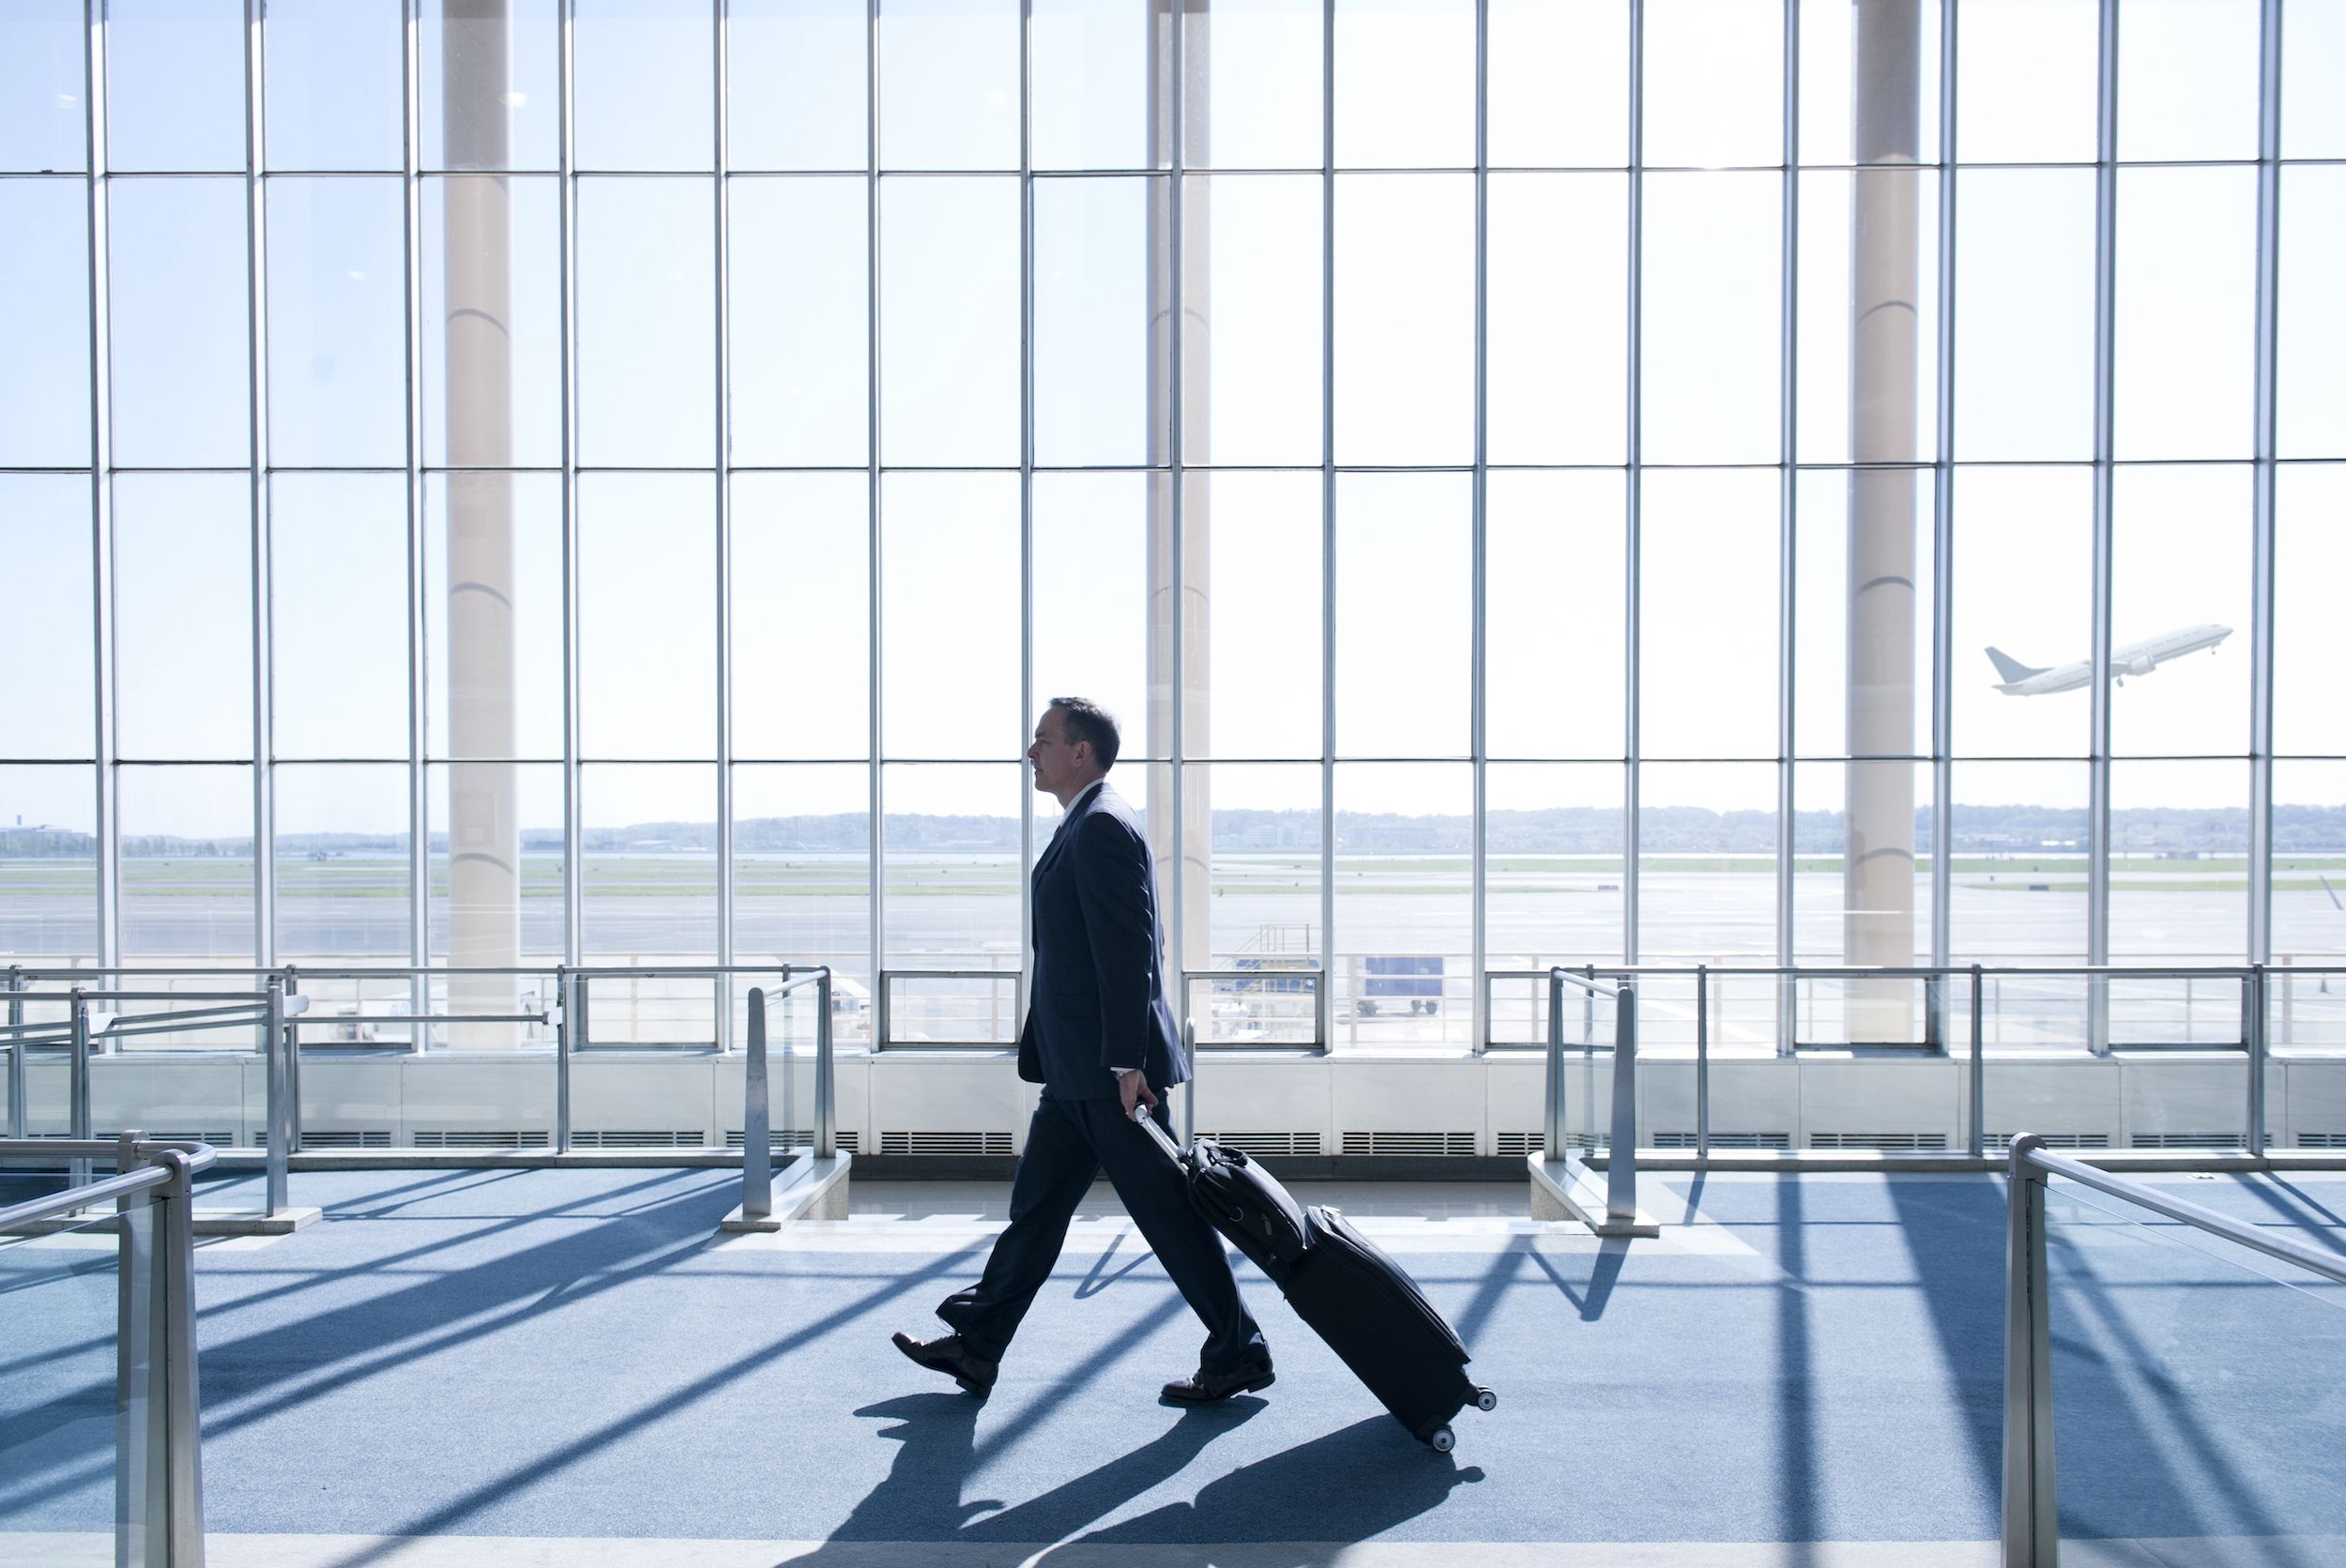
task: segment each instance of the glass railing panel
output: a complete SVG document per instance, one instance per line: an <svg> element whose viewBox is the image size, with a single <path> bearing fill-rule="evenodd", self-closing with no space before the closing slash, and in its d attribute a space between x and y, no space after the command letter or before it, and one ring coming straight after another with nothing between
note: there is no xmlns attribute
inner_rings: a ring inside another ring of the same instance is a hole
<svg viewBox="0 0 2346 1568"><path fill-rule="evenodd" d="M116 1561L117 1378L120 1241L110 1203L103 1212L69 1216L32 1234L0 1234L0 1300L5 1300L6 1334L0 1336L0 1561L51 1568L107 1568ZM0 1203L63 1188L62 1177L34 1175L13 1162L15 1172L0 1171Z"/></svg>
<svg viewBox="0 0 2346 1568"><path fill-rule="evenodd" d="M2346 1048L2346 969L2334 969L2338 954L2316 956L2277 954L2268 975L2269 1040L2276 1049L2298 1048L2330 1050ZM2311 972L2299 972L2301 968L2319 966Z"/></svg>
<svg viewBox="0 0 2346 1568"><path fill-rule="evenodd" d="M1321 982L1316 958L1302 954L1252 954L1217 960L1220 967L1245 970L1244 974L1190 978L1186 1014L1196 1024L1198 1045L1211 1047L1311 1046L1318 1036L1318 994Z"/></svg>
<svg viewBox="0 0 2346 1568"><path fill-rule="evenodd" d="M940 975L883 973L883 981L888 986L888 1033L883 1046L903 1047L934 1044L1014 1044L1018 1037L1018 975L1013 967L996 972L975 969Z"/></svg>
<svg viewBox="0 0 2346 1568"><path fill-rule="evenodd" d="M2111 1196L2056 1179L2048 1184L2047 1223L2056 1470L2064 1543L2145 1540L2161 1561L2309 1563L2346 1560L2346 1490L2337 1484L2337 1444L2346 1403L2346 1287ZM2323 1182L2227 1179L2189 1181L2182 1196L2318 1247L2336 1245L2338 1209Z"/></svg>
<svg viewBox="0 0 2346 1568"><path fill-rule="evenodd" d="M1920 978L1802 978L1793 983L1795 1042L1802 1046L1924 1046L1928 1033L1928 986Z"/></svg>

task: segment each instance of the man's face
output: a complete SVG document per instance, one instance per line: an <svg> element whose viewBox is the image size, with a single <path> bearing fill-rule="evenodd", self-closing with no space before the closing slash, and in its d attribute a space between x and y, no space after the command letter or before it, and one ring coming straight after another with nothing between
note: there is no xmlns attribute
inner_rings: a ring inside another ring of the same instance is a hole
<svg viewBox="0 0 2346 1568"><path fill-rule="evenodd" d="M1070 742L1062 712L1056 708L1046 709L1037 725L1027 754L1033 770L1035 789L1055 796L1089 766L1090 754L1089 742Z"/></svg>

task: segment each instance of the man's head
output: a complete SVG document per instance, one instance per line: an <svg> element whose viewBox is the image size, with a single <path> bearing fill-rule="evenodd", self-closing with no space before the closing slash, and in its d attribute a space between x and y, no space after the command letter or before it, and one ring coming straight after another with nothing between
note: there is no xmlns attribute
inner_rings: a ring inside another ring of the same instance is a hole
<svg viewBox="0 0 2346 1568"><path fill-rule="evenodd" d="M1052 698L1037 724L1033 741L1027 754L1033 769L1035 787L1067 804L1074 794L1107 772L1117 758L1121 738L1115 719L1096 704L1080 697Z"/></svg>

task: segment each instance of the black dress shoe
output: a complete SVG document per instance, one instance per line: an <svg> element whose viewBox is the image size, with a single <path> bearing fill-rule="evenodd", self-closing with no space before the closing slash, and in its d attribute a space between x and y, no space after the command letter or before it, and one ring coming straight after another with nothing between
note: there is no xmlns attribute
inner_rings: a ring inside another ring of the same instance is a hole
<svg viewBox="0 0 2346 1568"><path fill-rule="evenodd" d="M1161 1394L1165 1401L1178 1404L1201 1405L1219 1403L1240 1393L1251 1393L1269 1387L1276 1380L1271 1367L1266 1364L1238 1370L1227 1374L1213 1374L1201 1369L1192 1377L1165 1384Z"/></svg>
<svg viewBox="0 0 2346 1568"><path fill-rule="evenodd" d="M959 1334L949 1334L922 1343L899 1331L892 1335L893 1345L918 1365L950 1375L964 1390L983 1397L989 1393L998 1375L998 1363L982 1360L967 1353Z"/></svg>

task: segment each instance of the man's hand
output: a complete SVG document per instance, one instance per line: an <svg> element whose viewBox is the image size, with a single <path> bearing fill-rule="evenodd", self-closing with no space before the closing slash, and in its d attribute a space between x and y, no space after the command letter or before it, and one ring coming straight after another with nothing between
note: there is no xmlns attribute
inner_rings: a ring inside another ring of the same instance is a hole
<svg viewBox="0 0 2346 1568"><path fill-rule="evenodd" d="M1159 1098L1147 1085L1144 1073L1138 1068L1122 1072L1119 1076L1119 1088L1125 1118L1130 1119L1136 1104L1144 1104L1153 1111L1159 1105Z"/></svg>

